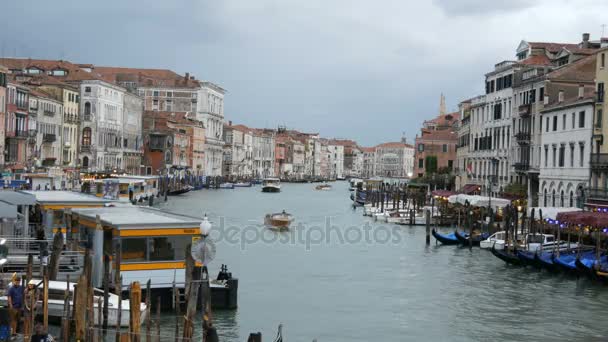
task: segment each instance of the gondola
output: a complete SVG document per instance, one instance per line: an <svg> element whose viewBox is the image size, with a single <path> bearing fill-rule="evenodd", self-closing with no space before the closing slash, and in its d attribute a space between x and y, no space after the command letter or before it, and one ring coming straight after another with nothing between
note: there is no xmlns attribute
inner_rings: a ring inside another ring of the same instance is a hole
<svg viewBox="0 0 608 342"><path fill-rule="evenodd" d="M608 265L603 266L605 267L600 267L600 269L596 271L595 270L595 275L596 279L605 283L608 284Z"/></svg>
<svg viewBox="0 0 608 342"><path fill-rule="evenodd" d="M549 271L554 273L559 272L559 268L554 264L553 259L553 252L540 252L542 253L537 253L535 254L535 258L538 264L543 268Z"/></svg>
<svg viewBox="0 0 608 342"><path fill-rule="evenodd" d="M521 260L523 264L528 266L532 266L536 268L541 268L541 264L539 260L536 257L537 253L535 252L522 250L518 250L516 253L517 257Z"/></svg>
<svg viewBox="0 0 608 342"><path fill-rule="evenodd" d="M595 268L597 261L595 255L589 254L584 254L580 256L582 257L577 258L575 262L575 266L579 272L593 278L596 276L596 272ZM602 255L600 258L600 269L607 264L608 260L608 256Z"/></svg>
<svg viewBox="0 0 608 342"><path fill-rule="evenodd" d="M467 246L469 245L469 234L467 233L459 233L456 229L454 233L455 236L458 240L460 244ZM480 246L481 241L485 240L489 237L489 233L481 233L483 234L478 234L473 236L472 242L472 246Z"/></svg>
<svg viewBox="0 0 608 342"><path fill-rule="evenodd" d="M188 185L187 185L179 189L171 191L170 191L166 194L170 196L180 195L189 192L194 188L192 187Z"/></svg>
<svg viewBox="0 0 608 342"><path fill-rule="evenodd" d="M504 261L508 264L516 265L518 266L522 266L525 264L518 257L517 255L508 252L508 250L506 246L504 250L496 250L493 245L491 250L492 254L498 258Z"/></svg>
<svg viewBox="0 0 608 342"><path fill-rule="evenodd" d="M443 234L436 232L433 228L432 233L432 234L435 238L438 241L445 245L455 245L459 244L459 242L454 233L447 234Z"/></svg>
<svg viewBox="0 0 608 342"><path fill-rule="evenodd" d="M577 251L570 251L572 252L561 253L559 257L553 254L553 261L557 268L563 272L568 274L577 275L581 273L577 268L576 264L577 256ZM593 253L593 251L581 254L581 258L582 256L588 253Z"/></svg>

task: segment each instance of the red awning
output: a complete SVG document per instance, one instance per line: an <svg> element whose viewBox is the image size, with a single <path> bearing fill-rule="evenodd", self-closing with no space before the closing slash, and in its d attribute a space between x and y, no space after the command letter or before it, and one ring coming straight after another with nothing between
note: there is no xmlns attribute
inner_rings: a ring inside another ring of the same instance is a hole
<svg viewBox="0 0 608 342"><path fill-rule="evenodd" d="M459 192L460 193L469 195L472 194L480 192L481 189L480 185L474 184L467 184L463 186Z"/></svg>
<svg viewBox="0 0 608 342"><path fill-rule="evenodd" d="M455 194L454 192L447 190L435 190L431 192L432 196L446 197L446 198Z"/></svg>
<svg viewBox="0 0 608 342"><path fill-rule="evenodd" d="M576 211L574 212L566 212L558 213L556 218L558 222L567 224L591 226L591 227L602 228L608 227L608 213L604 212L586 212Z"/></svg>

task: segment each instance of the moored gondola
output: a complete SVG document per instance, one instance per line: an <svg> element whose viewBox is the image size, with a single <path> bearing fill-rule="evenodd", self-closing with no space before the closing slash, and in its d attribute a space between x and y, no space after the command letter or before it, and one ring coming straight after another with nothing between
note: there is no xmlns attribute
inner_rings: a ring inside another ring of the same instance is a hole
<svg viewBox="0 0 608 342"><path fill-rule="evenodd" d="M539 260L536 257L537 253L535 252L522 250L518 250L516 253L517 257L521 260L523 264L528 266L532 266L536 268L541 268L541 264Z"/></svg>
<svg viewBox="0 0 608 342"><path fill-rule="evenodd" d="M540 252L542 253L537 253L535 254L535 258L538 264L543 268L549 271L554 273L559 272L559 270L553 261L553 252Z"/></svg>
<svg viewBox="0 0 608 342"><path fill-rule="evenodd" d="M576 259L575 264L576 267L579 272L592 278L596 278L596 270L597 260L595 255L590 253L583 253L580 257ZM608 257L604 255L600 257L600 270L604 266L606 266L608 261Z"/></svg>
<svg viewBox="0 0 608 342"><path fill-rule="evenodd" d="M469 245L469 234L467 233L461 233L456 230L455 230L454 234L455 236L458 240L460 244L467 246ZM481 241L485 240L489 237L489 233L484 233L480 234L477 234L473 236L472 241L472 246L480 246Z"/></svg>
<svg viewBox="0 0 608 342"><path fill-rule="evenodd" d="M579 270L577 269L576 262L577 257L576 252L572 251L574 252L561 253L559 257L554 254L553 257L553 261L556 268L563 272L567 274L575 275L579 275Z"/></svg>
<svg viewBox="0 0 608 342"><path fill-rule="evenodd" d="M510 253L506 248L503 250L496 250L493 245L491 250L492 254L498 258L504 261L508 264L516 265L521 266L525 264L519 259L517 255Z"/></svg>
<svg viewBox="0 0 608 342"><path fill-rule="evenodd" d="M460 243L454 234L454 233L447 234L443 234L439 233L434 229L433 228L432 233L432 234L435 238L438 241L445 245L456 245Z"/></svg>

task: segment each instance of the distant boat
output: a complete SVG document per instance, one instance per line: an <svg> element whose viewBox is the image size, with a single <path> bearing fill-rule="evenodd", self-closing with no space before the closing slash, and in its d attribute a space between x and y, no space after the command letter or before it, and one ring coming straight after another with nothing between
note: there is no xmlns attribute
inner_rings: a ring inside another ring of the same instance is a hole
<svg viewBox="0 0 608 342"><path fill-rule="evenodd" d="M235 185L234 183L221 183L219 186L220 189L234 189Z"/></svg>
<svg viewBox="0 0 608 342"><path fill-rule="evenodd" d="M280 192L281 188L280 179L276 178L265 178L262 184L262 192L266 192L270 193L275 192Z"/></svg>
<svg viewBox="0 0 608 342"><path fill-rule="evenodd" d="M434 229L433 228L432 233L432 234L435 238L438 241L445 245L457 245L459 242L454 233L444 234L439 233Z"/></svg>
<svg viewBox="0 0 608 342"><path fill-rule="evenodd" d="M326 183L324 184L318 185L314 188L317 190L331 190L332 188L332 186Z"/></svg>
<svg viewBox="0 0 608 342"><path fill-rule="evenodd" d="M169 191L167 194L170 196L180 195L191 191L193 188L192 186L186 185L181 188L176 190Z"/></svg>
<svg viewBox="0 0 608 342"><path fill-rule="evenodd" d="M236 187L251 187L252 185L252 183L250 182L238 182L233 185Z"/></svg>
<svg viewBox="0 0 608 342"><path fill-rule="evenodd" d="M266 226L280 230L288 230L289 226L294 219L292 215L284 211L280 213L266 214L264 222Z"/></svg>

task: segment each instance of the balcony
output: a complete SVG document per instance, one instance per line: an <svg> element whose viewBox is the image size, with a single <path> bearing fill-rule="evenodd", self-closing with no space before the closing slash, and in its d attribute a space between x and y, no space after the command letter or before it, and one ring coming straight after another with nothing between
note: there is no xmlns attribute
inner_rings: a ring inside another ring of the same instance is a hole
<svg viewBox="0 0 608 342"><path fill-rule="evenodd" d="M608 199L608 189L591 188L589 189L588 190L588 198L591 199Z"/></svg>
<svg viewBox="0 0 608 342"><path fill-rule="evenodd" d="M44 135L43 133L43 143L52 143L56 141L56 135L54 134L45 133Z"/></svg>
<svg viewBox="0 0 608 342"><path fill-rule="evenodd" d="M90 153L91 151L91 146L89 145L81 145L80 148L80 152L85 153Z"/></svg>
<svg viewBox="0 0 608 342"><path fill-rule="evenodd" d="M525 105L520 105L518 108L518 112L521 118L522 117L526 117L530 115L531 113L531 104L523 104Z"/></svg>
<svg viewBox="0 0 608 342"><path fill-rule="evenodd" d="M49 116L54 116L55 114L55 112L53 111L48 110L44 110L43 113L44 115Z"/></svg>
<svg viewBox="0 0 608 342"><path fill-rule="evenodd" d="M56 158L45 158L44 160L43 158L42 165L45 166L54 166L56 161Z"/></svg>
<svg viewBox="0 0 608 342"><path fill-rule="evenodd" d="M592 170L593 169L608 169L608 153L602 153L598 154L596 153L592 153L591 156L590 162Z"/></svg>
<svg viewBox="0 0 608 342"><path fill-rule="evenodd" d="M518 143L519 144L521 145L526 144L526 145L530 143L531 136L530 133L522 132L518 132L515 136Z"/></svg>
<svg viewBox="0 0 608 342"><path fill-rule="evenodd" d="M29 136L28 131L22 130L18 130L14 132L14 137L21 138L27 138Z"/></svg>
<svg viewBox="0 0 608 342"><path fill-rule="evenodd" d="M519 162L514 164L514 168L516 172L526 172L528 171L530 166L529 165L528 163L523 163Z"/></svg>

